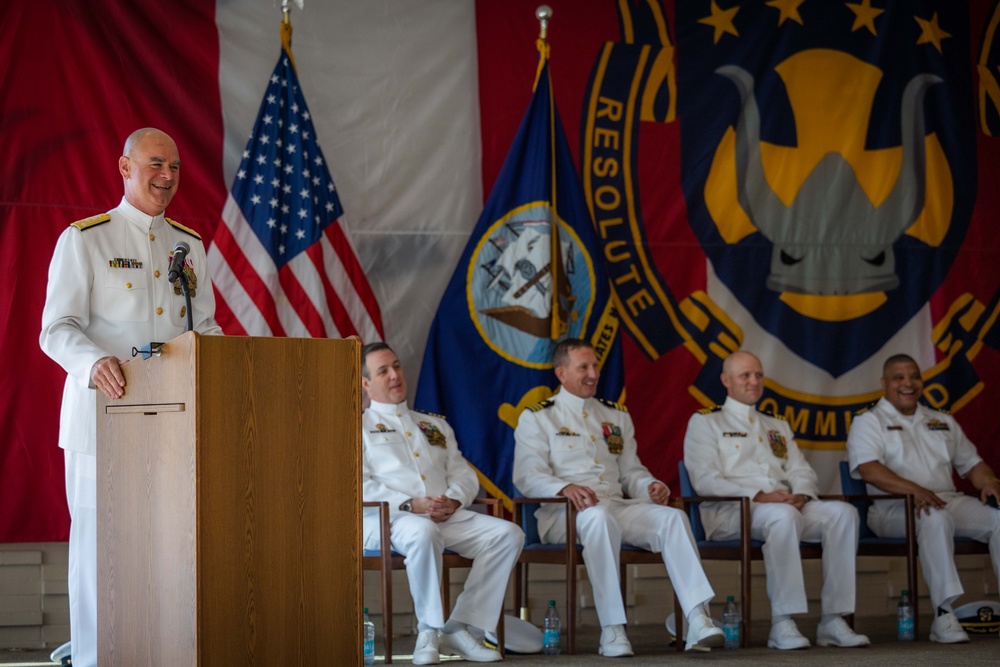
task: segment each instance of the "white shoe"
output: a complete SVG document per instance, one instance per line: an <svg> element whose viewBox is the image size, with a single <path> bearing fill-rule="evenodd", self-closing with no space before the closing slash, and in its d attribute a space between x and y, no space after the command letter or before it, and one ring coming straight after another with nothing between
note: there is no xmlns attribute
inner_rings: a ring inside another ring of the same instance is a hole
<svg viewBox="0 0 1000 667"><path fill-rule="evenodd" d="M831 646L838 647L861 647L870 645L869 637L855 632L842 617L836 616L827 622L821 621L817 629L817 645L823 647Z"/></svg>
<svg viewBox="0 0 1000 667"><path fill-rule="evenodd" d="M930 641L940 643L964 643L969 642L969 638L967 634L961 626L957 618L953 612L949 612L942 615L937 616L931 625L930 634Z"/></svg>
<svg viewBox="0 0 1000 667"><path fill-rule="evenodd" d="M412 660L413 664L418 665L431 665L440 663L439 644L439 639L437 630L427 630L419 632L417 637Z"/></svg>
<svg viewBox="0 0 1000 667"><path fill-rule="evenodd" d="M810 647L810 641L800 633L793 619L786 619L776 623L772 624L767 644L768 647L780 650L785 650L804 649Z"/></svg>
<svg viewBox="0 0 1000 667"><path fill-rule="evenodd" d="M633 656L634 653L625 631L624 625L611 625L603 628L600 641L599 654L608 657L620 657Z"/></svg>
<svg viewBox="0 0 1000 667"><path fill-rule="evenodd" d="M706 614L701 614L690 620L686 635L687 639L685 648L686 652L691 650L708 652L713 648L722 648L725 643L725 635Z"/></svg>
<svg viewBox="0 0 1000 667"><path fill-rule="evenodd" d="M501 653L475 640L467 629L452 633L442 633L440 641L441 652L458 655L466 660L474 662L498 662L502 660Z"/></svg>

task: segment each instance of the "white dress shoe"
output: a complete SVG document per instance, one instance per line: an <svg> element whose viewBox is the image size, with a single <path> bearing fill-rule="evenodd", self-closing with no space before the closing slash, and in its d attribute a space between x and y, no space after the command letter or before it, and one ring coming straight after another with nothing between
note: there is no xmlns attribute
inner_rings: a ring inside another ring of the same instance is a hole
<svg viewBox="0 0 1000 667"><path fill-rule="evenodd" d="M931 626L930 633L930 640L939 643L964 643L969 642L969 638L967 634L960 624L956 616L952 611L936 617Z"/></svg>
<svg viewBox="0 0 1000 667"><path fill-rule="evenodd" d="M792 619L786 619L776 623L772 624L767 644L768 647L780 650L785 650L804 649L810 646L809 640L800 633L795 623Z"/></svg>
<svg viewBox="0 0 1000 667"><path fill-rule="evenodd" d="M831 646L838 647L861 647L870 645L869 637L855 632L842 617L837 616L827 622L821 621L817 629L817 645L823 647Z"/></svg>
<svg viewBox="0 0 1000 667"><path fill-rule="evenodd" d="M419 632L417 637L412 660L413 664L418 665L431 665L440 663L439 644L439 639L437 630L427 630Z"/></svg>
<svg viewBox="0 0 1000 667"><path fill-rule="evenodd" d="M603 628L600 641L599 654L608 657L620 657L633 656L634 652L625 632L624 625L613 625Z"/></svg>
<svg viewBox="0 0 1000 667"><path fill-rule="evenodd" d="M690 620L686 635L686 642L685 651L709 651L713 648L722 648L725 643L725 636L721 629L717 628L707 615L703 614Z"/></svg>
<svg viewBox="0 0 1000 667"><path fill-rule="evenodd" d="M502 660L501 654L497 651L486 646L472 637L468 630L461 630L454 633L442 633L440 640L441 652L458 655L467 661L478 662L498 662Z"/></svg>

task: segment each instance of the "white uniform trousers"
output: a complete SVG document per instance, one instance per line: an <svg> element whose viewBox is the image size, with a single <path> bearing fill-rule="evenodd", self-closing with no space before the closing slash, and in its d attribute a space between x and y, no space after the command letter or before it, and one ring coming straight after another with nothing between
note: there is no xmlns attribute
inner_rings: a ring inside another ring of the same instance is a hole
<svg viewBox="0 0 1000 667"><path fill-rule="evenodd" d="M98 627L97 604L97 558L96 457L64 449L67 500L71 518L68 557L68 591L70 610L70 628L73 666L81 667L97 667L97 633Z"/></svg>
<svg viewBox="0 0 1000 667"><path fill-rule="evenodd" d="M932 510L931 514L920 513L915 523L919 557L932 602L935 608L952 602L964 592L954 561L954 537L968 537L988 544L995 574L1000 582L1000 511L982 504L978 498L962 494L940 494L948 502L943 510ZM905 505L901 500L890 503L883 502L869 511L868 524L878 536L893 537L903 537L905 533Z"/></svg>
<svg viewBox="0 0 1000 667"><path fill-rule="evenodd" d="M617 500L602 500L600 505L577 512L577 533L579 542L583 545L583 558L593 590L595 606L601 626L626 624L627 620L620 589L620 550L622 542L661 554L669 577L686 617L692 609L712 599L714 592L703 570L687 517L679 509L647 503L628 503ZM561 519L541 537L543 542L557 544L566 541L566 521Z"/></svg>
<svg viewBox="0 0 1000 667"><path fill-rule="evenodd" d="M474 514L463 521L435 523L428 518L416 515L402 515L394 519L389 530L392 548L405 556L407 575L415 612L420 629L441 628L445 625L441 596L442 552L447 549L473 560L463 591L457 599L450 619L492 632L496 630L511 572L523 546L525 534L512 522L480 514Z"/></svg>
<svg viewBox="0 0 1000 667"><path fill-rule="evenodd" d="M786 503L754 503L751 512L751 536L764 542L762 549L766 575L766 584L773 616L807 613L808 609L800 551L800 542L821 542L822 548L823 585L821 596L822 613L841 615L854 613L856 597L856 559L859 519L856 509L852 505L839 501L813 501L806 504L801 511ZM739 513L734 513L732 520L712 531L709 540L739 539Z"/></svg>

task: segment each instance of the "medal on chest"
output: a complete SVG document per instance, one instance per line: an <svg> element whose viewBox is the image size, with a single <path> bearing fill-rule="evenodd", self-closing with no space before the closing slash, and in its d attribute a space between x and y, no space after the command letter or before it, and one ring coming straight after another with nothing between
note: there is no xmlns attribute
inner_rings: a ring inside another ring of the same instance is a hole
<svg viewBox="0 0 1000 667"><path fill-rule="evenodd" d="M767 434L768 439L773 455L782 459L787 459L788 455L786 442L784 437L779 430L770 430Z"/></svg>
<svg viewBox="0 0 1000 667"><path fill-rule="evenodd" d="M621 429L618 425L608 422L604 422L601 424L605 442L610 453L614 455L620 455L623 450L623 439L621 433Z"/></svg>
<svg viewBox="0 0 1000 667"><path fill-rule="evenodd" d="M433 424L428 422L422 421L418 422L418 426L427 439L430 445L439 447L446 448L446 439L442 431Z"/></svg>

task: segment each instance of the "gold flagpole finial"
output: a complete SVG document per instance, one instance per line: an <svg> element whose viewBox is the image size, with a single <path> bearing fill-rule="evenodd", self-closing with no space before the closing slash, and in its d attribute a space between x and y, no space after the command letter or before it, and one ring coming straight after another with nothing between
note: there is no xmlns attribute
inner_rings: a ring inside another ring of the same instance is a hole
<svg viewBox="0 0 1000 667"><path fill-rule="evenodd" d="M541 5L536 10L535 14L540 23L540 33L539 38L542 40L546 40L547 36L547 28L553 14L553 11L551 7L547 5Z"/></svg>

